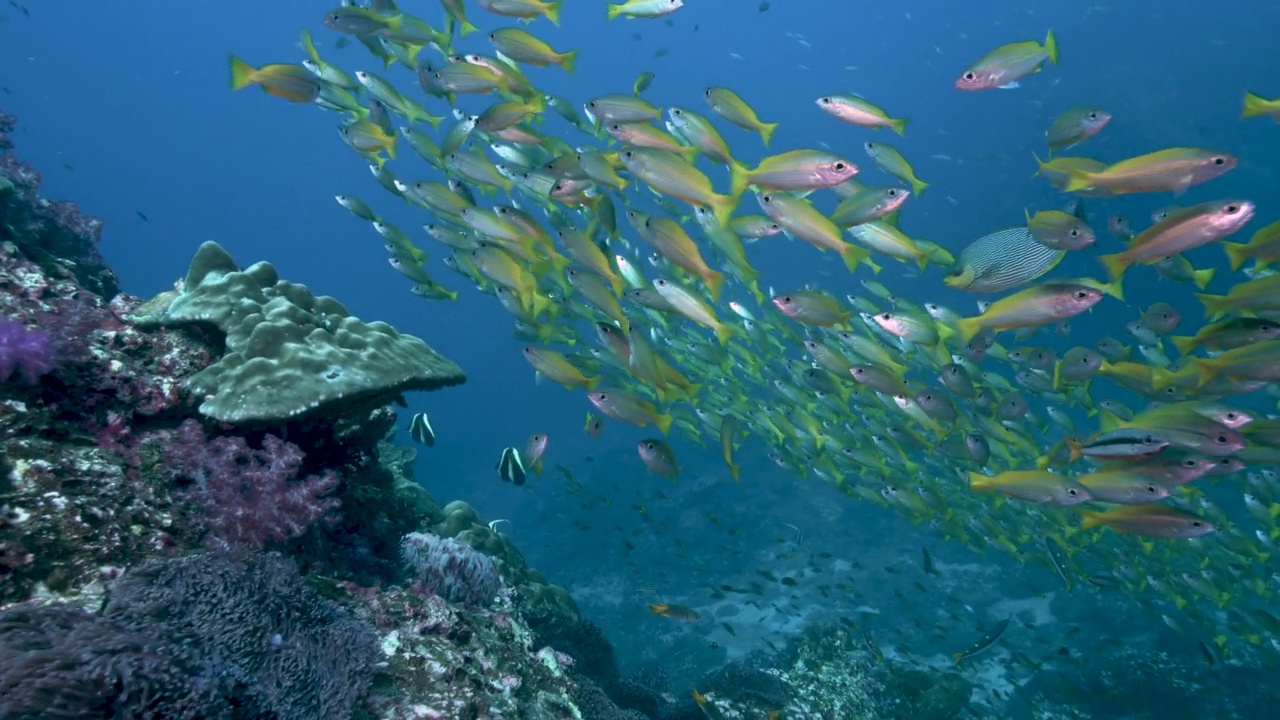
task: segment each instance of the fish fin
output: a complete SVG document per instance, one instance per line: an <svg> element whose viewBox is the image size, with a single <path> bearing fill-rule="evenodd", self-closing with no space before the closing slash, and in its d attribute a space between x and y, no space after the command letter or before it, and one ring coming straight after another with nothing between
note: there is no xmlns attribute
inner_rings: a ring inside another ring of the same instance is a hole
<svg viewBox="0 0 1280 720"><path fill-rule="evenodd" d="M889 125L895 132L901 136L905 136L905 129L908 122L908 118L904 118L892 119Z"/></svg>
<svg viewBox="0 0 1280 720"><path fill-rule="evenodd" d="M1229 296L1223 296L1200 293L1195 293L1195 297L1201 302L1205 309L1205 316L1208 321L1215 321L1222 316L1228 311L1227 301Z"/></svg>
<svg viewBox="0 0 1280 720"><path fill-rule="evenodd" d="M840 249L839 253L846 266L850 273L854 273L863 260L870 258L870 252L861 246L846 243L844 247Z"/></svg>
<svg viewBox="0 0 1280 720"><path fill-rule="evenodd" d="M578 51L576 49L564 53L561 57L560 66L568 73L572 74L575 68Z"/></svg>
<svg viewBox="0 0 1280 720"><path fill-rule="evenodd" d="M1265 99L1251 92L1246 92L1244 97L1243 110L1241 118L1249 118L1267 114Z"/></svg>
<svg viewBox="0 0 1280 720"><path fill-rule="evenodd" d="M302 47L312 61L318 64L322 62L317 50L316 49L311 35L308 29L302 28L300 35L300 42Z"/></svg>
<svg viewBox="0 0 1280 720"><path fill-rule="evenodd" d="M1051 28L1047 33L1044 45L1049 61L1055 65L1059 63L1059 53L1056 38Z"/></svg>
<svg viewBox="0 0 1280 720"><path fill-rule="evenodd" d="M1092 180L1092 174L1088 172L1076 168L1068 169L1068 176L1063 188L1063 192L1073 192L1090 187Z"/></svg>
<svg viewBox="0 0 1280 720"><path fill-rule="evenodd" d="M751 171L743 165L735 161L730 164L730 196L739 197L746 190L751 181Z"/></svg>
<svg viewBox="0 0 1280 720"><path fill-rule="evenodd" d="M759 131L766 149L768 147L772 136L779 124L777 123L762 123L760 124Z"/></svg>
<svg viewBox="0 0 1280 720"><path fill-rule="evenodd" d="M1194 285L1203 290L1212 279L1216 273L1216 268L1208 268L1200 270L1193 270L1192 275Z"/></svg>
<svg viewBox="0 0 1280 720"><path fill-rule="evenodd" d="M981 492L989 490L993 488L992 478L977 472L971 471L968 474L970 490L974 492Z"/></svg>
<svg viewBox="0 0 1280 720"><path fill-rule="evenodd" d="M1107 271L1112 283L1110 284L1118 286L1124 272L1128 265L1122 253L1100 255L1098 259Z"/></svg>
<svg viewBox="0 0 1280 720"><path fill-rule="evenodd" d="M1020 87L1020 83L1013 81L1002 85L997 86L997 89L1008 90L1012 89L1016 89Z"/></svg>
<svg viewBox="0 0 1280 720"><path fill-rule="evenodd" d="M1102 518L1104 513L1080 509L1079 511L1082 517L1081 526L1081 530L1088 530L1099 526L1103 524Z"/></svg>
<svg viewBox="0 0 1280 720"><path fill-rule="evenodd" d="M229 59L231 78L231 86L233 90L238 90L248 86L253 83L253 78L254 68L236 55L230 54Z"/></svg>
<svg viewBox="0 0 1280 720"><path fill-rule="evenodd" d="M726 345L730 339L739 333L737 326L721 324L714 332L721 346Z"/></svg>
<svg viewBox="0 0 1280 720"><path fill-rule="evenodd" d="M560 0L549 3L545 6L544 15L553 25L559 26L562 4Z"/></svg>
<svg viewBox="0 0 1280 720"><path fill-rule="evenodd" d="M670 414L660 414L655 419L655 424L664 435L669 435L670 429L674 419Z"/></svg>
<svg viewBox="0 0 1280 720"><path fill-rule="evenodd" d="M1207 359L1196 357L1189 358L1195 368L1197 375L1197 380L1198 386L1204 386L1218 374L1218 366L1212 361Z"/></svg>
<svg viewBox="0 0 1280 720"><path fill-rule="evenodd" d="M736 209L738 202L738 198L727 195L713 195L711 204L715 217L721 228L728 228L732 213Z"/></svg>
<svg viewBox="0 0 1280 720"><path fill-rule="evenodd" d="M1223 242L1221 244L1230 264L1231 271L1237 271L1248 258L1248 245L1244 243L1239 243Z"/></svg>

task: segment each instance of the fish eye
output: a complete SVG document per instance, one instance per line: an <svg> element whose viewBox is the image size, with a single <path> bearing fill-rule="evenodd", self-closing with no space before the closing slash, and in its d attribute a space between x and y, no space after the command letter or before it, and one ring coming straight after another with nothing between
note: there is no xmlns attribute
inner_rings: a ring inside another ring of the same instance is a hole
<svg viewBox="0 0 1280 720"><path fill-rule="evenodd" d="M1226 444L1229 440L1225 435L1220 434L1215 441L1222 444Z"/></svg>
<svg viewBox="0 0 1280 720"><path fill-rule="evenodd" d="M1074 497L1079 493L1073 488L1068 488L1066 492L1070 496Z"/></svg>
<svg viewBox="0 0 1280 720"><path fill-rule="evenodd" d="M834 168L838 171L843 171L846 167L845 163L841 162L837 162L834 164Z"/></svg>
<svg viewBox="0 0 1280 720"><path fill-rule="evenodd" d="M680 109L676 108L671 110L671 113L675 116L679 117L683 116L683 111Z"/></svg>
<svg viewBox="0 0 1280 720"><path fill-rule="evenodd" d="M1214 165L1219 166L1224 165L1226 162L1225 158L1221 157L1214 157L1213 160Z"/></svg>
<svg viewBox="0 0 1280 720"><path fill-rule="evenodd" d="M1191 525L1198 528L1203 526L1203 522L1201 521L1196 520L1191 522Z"/></svg>
<svg viewBox="0 0 1280 720"><path fill-rule="evenodd" d="M784 303L788 303L792 302L792 297L790 296L785 296L781 299Z"/></svg>
<svg viewBox="0 0 1280 720"><path fill-rule="evenodd" d="M881 318L886 321L893 319L891 313L886 312L881 315Z"/></svg>
<svg viewBox="0 0 1280 720"><path fill-rule="evenodd" d="M1079 299L1085 299L1088 295L1086 292L1082 291L1078 291L1076 294L1076 298Z"/></svg>
<svg viewBox="0 0 1280 720"><path fill-rule="evenodd" d="M609 394L601 392L603 393L597 393L597 399L601 401L604 401L608 399L608 395Z"/></svg>
<svg viewBox="0 0 1280 720"><path fill-rule="evenodd" d="M971 71L966 71L963 76L963 79L967 81L973 81L976 77L975 73Z"/></svg>
<svg viewBox="0 0 1280 720"><path fill-rule="evenodd" d="M1148 485L1145 489L1146 492L1153 494L1157 494L1158 492L1157 488L1152 485Z"/></svg>
<svg viewBox="0 0 1280 720"><path fill-rule="evenodd" d="M890 197L896 197L897 195L897 190L895 189L889 189L886 194Z"/></svg>
<svg viewBox="0 0 1280 720"><path fill-rule="evenodd" d="M598 107L598 105L597 101L588 101L588 106L593 108Z"/></svg>
<svg viewBox="0 0 1280 720"><path fill-rule="evenodd" d="M707 88L704 92L705 97L710 97L712 94L712 90L711 88Z"/></svg>
<svg viewBox="0 0 1280 720"><path fill-rule="evenodd" d="M830 97L823 97L818 100L822 104L830 104L832 101Z"/></svg>
<svg viewBox="0 0 1280 720"><path fill-rule="evenodd" d="M1097 119L1097 116L1098 117L1096 112L1090 112L1088 116L1089 119Z"/></svg>
<svg viewBox="0 0 1280 720"><path fill-rule="evenodd" d="M1078 237L1080 232L1076 229L1072 229L1070 232L1070 236L1073 237Z"/></svg>
<svg viewBox="0 0 1280 720"><path fill-rule="evenodd" d="M1226 209L1226 213L1233 214L1239 211L1239 206L1235 205L1229 205Z"/></svg>

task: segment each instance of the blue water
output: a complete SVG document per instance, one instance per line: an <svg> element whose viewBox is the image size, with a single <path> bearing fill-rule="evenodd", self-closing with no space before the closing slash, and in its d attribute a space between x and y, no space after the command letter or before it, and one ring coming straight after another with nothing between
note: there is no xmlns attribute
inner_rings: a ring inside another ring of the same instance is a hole
<svg viewBox="0 0 1280 720"><path fill-rule="evenodd" d="M228 87L228 52L256 64L299 61L298 29L311 28L325 57L347 70L383 70L357 43L336 52L336 35L319 25L326 2L116 2L28 1L29 18L12 5L0 5L0 107L19 117L18 151L45 174L45 196L72 199L107 222L101 249L130 293L147 297L172 285L201 241L217 240L243 264L269 259L284 277L338 298L356 315L420 336L465 368L469 382L458 389L409 397L411 410L430 412L439 444L418 456L417 475L440 500L467 499L488 519L503 518L532 566L577 589L583 607L615 623L651 621L634 586L654 582L663 594L696 605L709 584L731 583L757 566L777 567L797 525L804 550L889 564L931 545L941 561L982 565L963 602L989 604L998 567L1016 574L1006 583L1045 592L1053 581L1042 568L1021 570L1006 558L979 557L879 508L858 505L815 480L799 480L777 469L751 441L742 449L743 483L733 487L722 474L718 450L672 439L684 473L680 486L647 474L634 453L635 442L653 432L610 422L603 438L593 441L581 431L587 400L552 383L536 384L503 308L440 265L441 247L426 242L432 275L461 294L456 302L426 302L408 294L409 283L388 266L380 237L332 201L335 194L357 194L414 236L426 216L387 196L336 133L339 115ZM1231 197L1250 197L1261 205L1251 230L1275 219L1280 129L1267 120L1238 121L1243 92L1279 95L1280 57L1270 53L1280 13L1274 4L1070 2L890 3L779 0L761 14L755 2L689 2L671 21L605 22L601 3L569 2L560 28L540 20L528 28L558 49L579 49L578 71L527 69L538 89L581 103L602 93L627 92L639 71L657 73L646 98L658 105L680 104L705 113L701 89L718 84L736 89L767 121L780 122L773 151L825 145L864 166L863 179L882 177L859 147L869 138L897 145L931 187L903 213L903 231L956 251L981 234L1022 223L1024 208L1056 208L1064 198L1033 174L1045 127L1059 112L1079 104L1107 108L1116 119L1078 153L1110 161L1171 146L1209 146L1241 157L1239 169L1182 197L1137 195L1106 202L1092 219L1100 250L1119 251L1102 226L1103 213L1129 215L1139 228L1156 207ZM961 93L951 83L971 61L1004 42L1043 38L1049 27L1058 35L1062 63L1026 79L1019 90ZM840 295L860 289L834 257L777 237L748 247L749 259L765 272L761 284L781 290L812 283ZM1127 308L1112 300L1073 323L1073 339L1088 344L1157 299L1172 302L1194 325L1202 313L1185 286L1172 286L1145 269L1126 277ZM535 431L551 435L548 465L563 464L584 485L584 495L571 495L553 469L523 489L500 483L492 470L502 446L522 444ZM905 138L843 125L814 107L816 96L854 91L911 122ZM920 278L893 262L880 280L905 297L942 302L970 315L974 297L944 288L934 266ZM716 658L748 651L749 642L714 629L691 631L662 626L682 648ZM756 161L766 154L757 135L721 126L738 159ZM1056 276L1102 275L1090 252L1068 257ZM886 608L895 602L884 590L864 587L852 604ZM1222 264L1220 249L1206 248L1188 254L1197 267ZM435 22L439 4L404 0L402 8ZM411 75L399 65L384 74L405 92L418 89ZM577 143L586 141L552 115L544 127ZM621 639L618 645L632 659L646 656L645 641ZM492 51L479 32L457 45L466 52ZM508 25L472 6L471 18L484 28ZM801 605L822 609L811 579ZM467 97L460 105L478 112L489 100ZM632 504L646 505L654 522L642 522ZM408 180L432 177L419 162ZM1226 293L1231 281L1223 278L1210 291ZM431 98L427 109L442 114L443 102ZM622 537L641 547L628 555Z"/></svg>

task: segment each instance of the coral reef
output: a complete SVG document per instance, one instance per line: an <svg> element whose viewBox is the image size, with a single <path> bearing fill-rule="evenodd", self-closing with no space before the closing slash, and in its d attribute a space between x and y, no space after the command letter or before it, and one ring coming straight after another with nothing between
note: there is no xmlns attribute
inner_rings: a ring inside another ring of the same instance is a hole
<svg viewBox="0 0 1280 720"><path fill-rule="evenodd" d="M462 371L421 342L383 325L351 319L337 302L278 279L265 262L241 270L216 245L203 247L178 289L147 303L123 293L94 246L102 226L65 204L38 197L39 175L15 157L5 135L13 120L0 114L0 330L0 626L0 717L273 718L512 718L581 720L569 657L535 642L523 616L578 618L570 595L528 566L511 540L490 527L464 501L440 505L408 471L414 451L386 442L397 421L389 403L406 390L437 388L463 381ZM401 544L412 533L437 539L462 565L443 563L442 571L470 568L467 581L426 592L404 573ZM290 390L278 402L254 390L264 379Z"/></svg>

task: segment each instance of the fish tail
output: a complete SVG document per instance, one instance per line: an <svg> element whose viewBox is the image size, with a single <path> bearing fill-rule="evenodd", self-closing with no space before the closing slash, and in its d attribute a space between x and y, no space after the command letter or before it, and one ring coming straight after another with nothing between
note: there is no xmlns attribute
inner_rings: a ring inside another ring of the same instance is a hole
<svg viewBox="0 0 1280 720"><path fill-rule="evenodd" d="M1173 336L1169 338L1181 355L1187 355L1195 349L1195 338L1190 336Z"/></svg>
<svg viewBox="0 0 1280 720"><path fill-rule="evenodd" d="M709 270L702 278L706 285L712 301L714 303L718 302L722 292L725 278L724 274L713 270Z"/></svg>
<svg viewBox="0 0 1280 720"><path fill-rule="evenodd" d="M735 197L740 197L750 184L751 180L751 175L750 170L740 163L733 161L730 166L730 194Z"/></svg>
<svg viewBox="0 0 1280 720"><path fill-rule="evenodd" d="M649 603L648 607L651 613L660 615L666 613L669 607L667 604L659 603Z"/></svg>
<svg viewBox="0 0 1280 720"><path fill-rule="evenodd" d="M735 483L740 482L740 466L732 464L729 464L728 467L732 478Z"/></svg>
<svg viewBox="0 0 1280 720"><path fill-rule="evenodd" d="M594 391L599 385L602 379L599 375L585 378L584 388L589 392Z"/></svg>
<svg viewBox="0 0 1280 720"><path fill-rule="evenodd" d="M738 334L738 328L732 325L720 324L714 331L715 334L721 346L726 345L730 339Z"/></svg>
<svg viewBox="0 0 1280 720"><path fill-rule="evenodd" d="M607 20L614 20L621 12L622 4L608 4L606 14Z"/></svg>
<svg viewBox="0 0 1280 720"><path fill-rule="evenodd" d="M573 73L575 68L578 51L577 49L566 52L560 56L560 66L568 73Z"/></svg>
<svg viewBox="0 0 1280 720"><path fill-rule="evenodd" d="M1048 56L1048 60L1055 65L1059 63L1059 55L1057 41L1051 28L1047 33L1045 43L1045 48Z"/></svg>
<svg viewBox="0 0 1280 720"><path fill-rule="evenodd" d="M865 260L870 258L870 252L860 246L851 244L846 244L839 252L840 255L850 273L854 273L859 265Z"/></svg>
<svg viewBox="0 0 1280 720"><path fill-rule="evenodd" d="M962 318L958 321L957 326L962 343L967 343L982 330L981 317Z"/></svg>
<svg viewBox="0 0 1280 720"><path fill-rule="evenodd" d="M1212 361L1207 359L1196 357L1189 358L1195 368L1197 375L1197 380L1198 386L1202 387L1215 377L1218 373L1217 365Z"/></svg>
<svg viewBox="0 0 1280 720"><path fill-rule="evenodd" d="M557 1L546 4L544 10L544 16L554 25L559 26L561 13L562 4L561 0L555 0Z"/></svg>
<svg viewBox="0 0 1280 720"><path fill-rule="evenodd" d="M765 147L768 148L772 136L779 124L777 123L769 123L761 122L758 129L762 138Z"/></svg>
<svg viewBox="0 0 1280 720"><path fill-rule="evenodd" d="M917 178L912 177L910 181L913 189L914 194L918 197L930 184Z"/></svg>
<svg viewBox="0 0 1280 720"><path fill-rule="evenodd" d="M396 149L397 135L390 135L388 141L385 143L384 148L389 158L394 159L396 158Z"/></svg>
<svg viewBox="0 0 1280 720"><path fill-rule="evenodd" d="M1260 96L1251 92L1246 92L1244 97L1242 118L1247 118L1254 117L1266 114L1266 100Z"/></svg>
<svg viewBox="0 0 1280 720"><path fill-rule="evenodd" d="M301 45L311 60L319 64L321 59L316 49L311 35L308 29L302 28L300 36Z"/></svg>
<svg viewBox="0 0 1280 720"><path fill-rule="evenodd" d="M1099 526L1103 524L1103 513L1081 509L1079 511L1082 517L1081 526L1081 530L1088 530Z"/></svg>
<svg viewBox="0 0 1280 720"><path fill-rule="evenodd" d="M711 203L716 220L722 228L728 228L732 213L737 206L738 202L738 198L727 195L713 195Z"/></svg>
<svg viewBox="0 0 1280 720"><path fill-rule="evenodd" d="M1034 150L1032 153L1038 167L1037 172L1032 176L1033 178L1037 176L1042 174L1046 166L1045 162L1039 158L1038 154ZM1050 151L1050 157L1052 157L1052 148Z"/></svg>
<svg viewBox="0 0 1280 720"><path fill-rule="evenodd" d="M1068 439L1066 441L1069 453L1068 458L1070 462L1075 462L1083 457L1082 445L1078 440Z"/></svg>
<svg viewBox="0 0 1280 720"><path fill-rule="evenodd" d="M478 30L478 27L470 21L466 19L459 19L459 29L460 37L464 37L469 34Z"/></svg>
<svg viewBox="0 0 1280 720"><path fill-rule="evenodd" d="M971 491L978 492L986 491L992 488L991 477L972 471L968 473L969 484Z"/></svg>
<svg viewBox="0 0 1280 720"><path fill-rule="evenodd" d="M1200 289L1204 289L1212 279L1216 273L1216 268L1209 268L1205 269L1192 271L1192 278L1195 285Z"/></svg>
<svg viewBox="0 0 1280 720"><path fill-rule="evenodd" d="M670 429L674 419L670 414L660 414L655 418L654 423L663 434L664 435L669 435Z"/></svg>
<svg viewBox="0 0 1280 720"><path fill-rule="evenodd" d="M253 84L253 80L254 68L233 53L229 57L231 77L231 86L233 90L238 90Z"/></svg>
<svg viewBox="0 0 1280 720"><path fill-rule="evenodd" d="M1052 384L1052 389L1055 393L1060 388L1061 382L1061 370L1063 362L1064 361L1060 360L1056 363L1055 362Z"/></svg>
<svg viewBox="0 0 1280 720"><path fill-rule="evenodd" d="M1111 280L1111 284L1118 286L1121 278L1128 265L1122 253L1100 255L1098 259L1107 271Z"/></svg>
<svg viewBox="0 0 1280 720"><path fill-rule="evenodd" d="M1205 316L1208 321L1215 321L1227 313L1228 307L1227 303L1228 297L1201 293L1195 293L1195 297L1201 302L1205 309Z"/></svg>
<svg viewBox="0 0 1280 720"><path fill-rule="evenodd" d="M1221 244L1228 259L1232 271L1237 271L1248 258L1248 245L1244 243L1239 243L1223 242Z"/></svg>
<svg viewBox="0 0 1280 720"><path fill-rule="evenodd" d="M891 120L890 126L895 132L901 136L905 136L905 129L908 122L908 118L900 118Z"/></svg>

